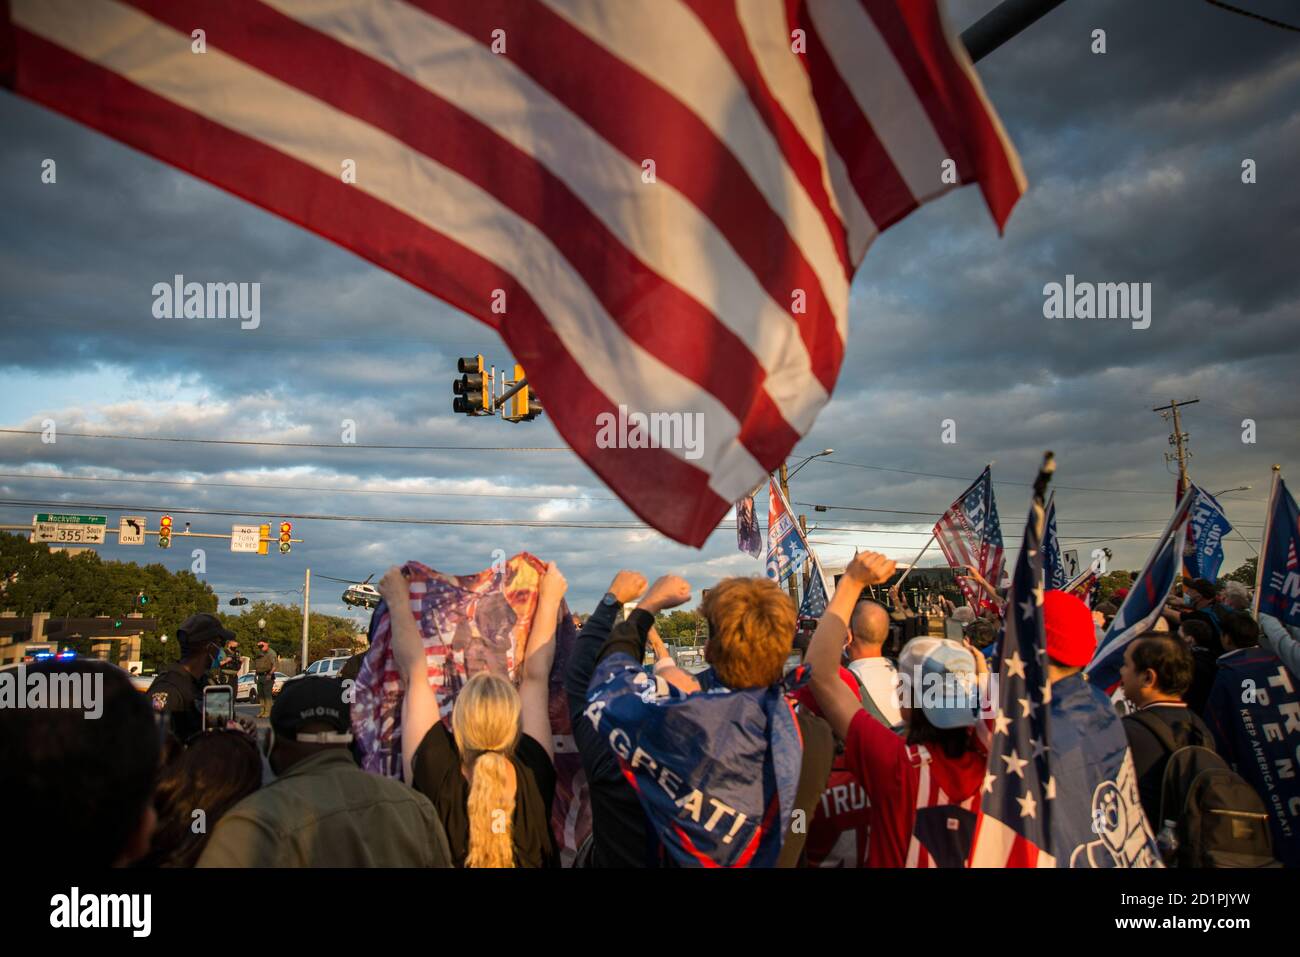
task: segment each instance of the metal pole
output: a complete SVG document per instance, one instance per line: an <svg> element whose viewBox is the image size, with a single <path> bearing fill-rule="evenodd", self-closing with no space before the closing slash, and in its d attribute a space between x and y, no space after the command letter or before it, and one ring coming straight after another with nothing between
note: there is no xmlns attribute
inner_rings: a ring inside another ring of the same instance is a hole
<svg viewBox="0 0 1300 957"><path fill-rule="evenodd" d="M304 592L302 636L301 643L301 660L300 673L304 672L308 663L308 649L310 602L310 568L307 568L305 573Z"/></svg>
<svg viewBox="0 0 1300 957"><path fill-rule="evenodd" d="M961 34L961 40L969 55L972 62L976 62L1020 33L1061 4L1064 0L1005 0Z"/></svg>
<svg viewBox="0 0 1300 957"><path fill-rule="evenodd" d="M1275 463L1272 467L1272 478L1265 522L1261 537L1261 543L1260 550L1257 554L1257 563L1255 587L1252 603L1252 615L1258 620L1260 595L1263 571L1263 558L1268 545L1268 538L1271 531L1271 521L1274 511L1280 476L1280 465Z"/></svg>
<svg viewBox="0 0 1300 957"><path fill-rule="evenodd" d="M913 569L936 539L936 535L932 534L926 544L913 562L904 573L895 586L901 588L902 584Z"/></svg>

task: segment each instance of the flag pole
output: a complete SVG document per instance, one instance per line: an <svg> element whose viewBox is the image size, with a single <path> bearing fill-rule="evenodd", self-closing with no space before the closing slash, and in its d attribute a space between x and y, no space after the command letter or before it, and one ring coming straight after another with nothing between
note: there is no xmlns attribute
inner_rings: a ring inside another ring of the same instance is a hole
<svg viewBox="0 0 1300 957"><path fill-rule="evenodd" d="M911 565L910 565L896 584L895 587L901 587L909 574L936 539L937 535L933 533L921 551L916 557Z"/></svg>
<svg viewBox="0 0 1300 957"><path fill-rule="evenodd" d="M1252 605L1252 614L1257 620L1262 578L1263 558L1267 554L1268 538L1270 533L1280 475L1280 465L1275 463L1272 467L1272 481L1270 489L1264 526L1261 536L1261 544L1257 559L1256 579Z"/></svg>

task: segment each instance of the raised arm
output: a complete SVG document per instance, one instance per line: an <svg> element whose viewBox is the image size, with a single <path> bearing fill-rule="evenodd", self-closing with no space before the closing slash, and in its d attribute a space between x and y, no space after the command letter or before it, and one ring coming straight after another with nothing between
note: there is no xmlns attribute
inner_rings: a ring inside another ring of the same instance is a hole
<svg viewBox="0 0 1300 957"><path fill-rule="evenodd" d="M402 754L404 778L409 784L413 779L411 761L428 732L440 716L435 692L428 682L425 653L419 628L411 609L408 583L400 567L395 566L386 573L378 584L378 590L388 606L393 654L404 688L402 711Z"/></svg>
<svg viewBox="0 0 1300 957"><path fill-rule="evenodd" d="M853 609L865 587L886 582L894 573L897 564L879 553L861 552L854 556L839 583L813 635L805 660L811 670L811 688L824 717L841 738L847 738L849 726L854 716L862 707L861 703L839 677L839 660Z"/></svg>
<svg viewBox="0 0 1300 957"><path fill-rule="evenodd" d="M655 655L654 673L684 693L692 693L701 689L694 677L678 666L659 635L656 628L652 626L648 633L648 638Z"/></svg>
<svg viewBox="0 0 1300 957"><path fill-rule="evenodd" d="M549 563L540 581L538 604L533 619L525 650L520 689L522 731L543 746L549 757L553 758L554 742L549 716L549 678L555 654L555 634L560 606L567 588L567 581L554 563Z"/></svg>

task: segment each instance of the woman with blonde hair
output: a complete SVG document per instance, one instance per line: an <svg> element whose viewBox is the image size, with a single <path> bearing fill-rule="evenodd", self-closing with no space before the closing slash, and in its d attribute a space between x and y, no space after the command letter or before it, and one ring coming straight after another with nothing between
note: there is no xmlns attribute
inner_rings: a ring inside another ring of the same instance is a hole
<svg viewBox="0 0 1300 957"><path fill-rule="evenodd" d="M550 829L550 814L556 779L548 708L550 672L555 652L555 628L567 582L553 563L548 565L540 583L538 603L526 644L519 689L504 675L482 670L471 677L456 697L450 734L441 720L435 694L428 682L423 644L401 568L390 569L378 586L389 607L394 656L405 690L402 711L402 742L405 779L433 802L446 831L454 863L467 867L556 867L558 860Z"/></svg>

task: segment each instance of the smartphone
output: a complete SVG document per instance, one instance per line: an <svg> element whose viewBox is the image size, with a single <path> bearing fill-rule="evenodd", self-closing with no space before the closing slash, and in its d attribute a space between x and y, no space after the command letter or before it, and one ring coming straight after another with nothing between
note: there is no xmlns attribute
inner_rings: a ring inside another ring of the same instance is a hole
<svg viewBox="0 0 1300 957"><path fill-rule="evenodd" d="M202 703L203 731L222 729L235 721L233 689L226 685L215 685L204 688Z"/></svg>

